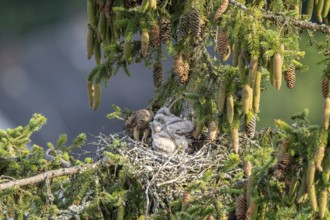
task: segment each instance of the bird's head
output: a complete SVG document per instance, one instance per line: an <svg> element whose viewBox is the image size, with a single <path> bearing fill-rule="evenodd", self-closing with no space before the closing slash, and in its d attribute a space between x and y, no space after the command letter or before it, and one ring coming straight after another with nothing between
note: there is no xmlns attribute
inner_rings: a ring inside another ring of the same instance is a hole
<svg viewBox="0 0 330 220"><path fill-rule="evenodd" d="M156 121L154 121L149 124L149 125L153 133L159 133L162 129L163 127L164 126Z"/></svg>

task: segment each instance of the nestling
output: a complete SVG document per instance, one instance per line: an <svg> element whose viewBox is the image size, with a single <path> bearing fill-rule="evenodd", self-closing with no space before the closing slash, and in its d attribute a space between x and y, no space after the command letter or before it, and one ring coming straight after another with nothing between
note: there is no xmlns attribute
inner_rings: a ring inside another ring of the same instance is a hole
<svg viewBox="0 0 330 220"><path fill-rule="evenodd" d="M155 114L151 111L146 109L142 109L137 111L136 111L126 120L125 125L125 126L133 135L134 140L139 141L147 142L147 139L150 131L149 130L149 124L152 120ZM141 139L141 135L142 133L142 137Z"/></svg>
<svg viewBox="0 0 330 220"><path fill-rule="evenodd" d="M152 147L154 150L161 151L167 153L172 153L178 148L187 149L190 142L189 138L193 130L193 126L191 122L187 120L184 120L170 113L170 109L164 107L159 109L150 125L152 132Z"/></svg>

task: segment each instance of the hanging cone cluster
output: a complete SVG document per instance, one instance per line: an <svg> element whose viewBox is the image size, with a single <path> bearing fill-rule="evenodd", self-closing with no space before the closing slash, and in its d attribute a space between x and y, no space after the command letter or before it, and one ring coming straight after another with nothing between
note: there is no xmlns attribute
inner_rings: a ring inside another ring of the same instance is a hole
<svg viewBox="0 0 330 220"><path fill-rule="evenodd" d="M291 163L292 159L292 158L289 153L283 153L281 156L280 160L278 162L274 171L274 175L276 179L283 179L284 177L285 172L287 171Z"/></svg>
<svg viewBox="0 0 330 220"><path fill-rule="evenodd" d="M162 86L163 78L163 67L161 63L162 62L157 61L154 65L153 74L153 80L155 88L160 88Z"/></svg>
<svg viewBox="0 0 330 220"><path fill-rule="evenodd" d="M177 40L179 41L185 38L187 35L189 31L189 17L183 14L182 14L179 19L179 23L177 27L176 34L177 32Z"/></svg>
<svg viewBox="0 0 330 220"><path fill-rule="evenodd" d="M247 203L245 194L241 194L236 200L236 207L235 211L237 220L245 220L246 218L247 207Z"/></svg>
<svg viewBox="0 0 330 220"><path fill-rule="evenodd" d="M160 35L162 42L167 43L171 38L171 23L169 19L165 17L162 17L160 21Z"/></svg>
<svg viewBox="0 0 330 220"><path fill-rule="evenodd" d="M328 77L324 77L322 80L322 90L323 98L327 98L329 95L329 79Z"/></svg>
<svg viewBox="0 0 330 220"><path fill-rule="evenodd" d="M150 43L152 47L156 47L160 46L161 41L160 34L160 28L157 24L153 25L151 29L149 34L150 38Z"/></svg>
<svg viewBox="0 0 330 220"><path fill-rule="evenodd" d="M217 51L222 59L229 53L229 35L228 33L224 31L220 31L218 34L217 44L216 47Z"/></svg>
<svg viewBox="0 0 330 220"><path fill-rule="evenodd" d="M214 21L218 20L226 11L228 7L229 3L229 0L222 0L222 1L219 6L214 15Z"/></svg>
<svg viewBox="0 0 330 220"><path fill-rule="evenodd" d="M295 67L292 63L292 65L290 65L288 69L284 72L284 76L285 78L286 84L289 89L293 89L295 85L296 76L295 73Z"/></svg>
<svg viewBox="0 0 330 220"><path fill-rule="evenodd" d="M252 116L252 118L250 119L246 119L245 131L248 138L250 138L250 139L254 137L255 136L256 126L256 116Z"/></svg>
<svg viewBox="0 0 330 220"><path fill-rule="evenodd" d="M189 18L190 18L190 22L191 36L196 38L200 36L201 32L200 15L197 9L193 8L190 13Z"/></svg>

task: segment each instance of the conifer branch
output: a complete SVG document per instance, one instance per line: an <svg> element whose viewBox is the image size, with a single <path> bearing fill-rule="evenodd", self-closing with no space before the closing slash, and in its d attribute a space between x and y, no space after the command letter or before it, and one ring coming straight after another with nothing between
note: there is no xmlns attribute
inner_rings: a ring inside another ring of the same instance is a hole
<svg viewBox="0 0 330 220"><path fill-rule="evenodd" d="M287 23L292 25L296 27L308 30L320 32L327 34L330 34L330 26L323 24L316 24L316 23L305 20L299 20L291 18L285 17L285 15L283 15L279 14L279 15L268 12L266 12L265 11L264 16L265 19L275 21L279 23ZM236 6L245 11L247 11L248 10L246 6L245 5L234 0L230 0L230 3Z"/></svg>
<svg viewBox="0 0 330 220"><path fill-rule="evenodd" d="M51 179L62 176L66 176L75 174L87 171L94 169L96 169L101 166L106 166L106 167L114 165L114 162L110 160L106 160L102 159L94 163L89 164L85 164L68 168L64 168L45 172L32 177L11 181L4 183L0 184L0 191L3 190L13 187L17 187L22 186L29 185L41 182L46 180L47 179Z"/></svg>
<svg viewBox="0 0 330 220"><path fill-rule="evenodd" d="M300 20L289 18L285 18L281 15L267 14L263 17L266 19L270 20L274 20L281 23L285 23L286 22L292 24L292 25L303 29L320 32L327 34L330 34L330 26L328 26L324 24L318 24L304 20Z"/></svg>

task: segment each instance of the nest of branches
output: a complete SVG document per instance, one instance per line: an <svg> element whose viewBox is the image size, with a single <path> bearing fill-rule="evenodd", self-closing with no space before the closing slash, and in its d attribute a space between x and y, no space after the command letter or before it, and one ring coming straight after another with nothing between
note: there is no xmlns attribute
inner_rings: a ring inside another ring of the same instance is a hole
<svg viewBox="0 0 330 220"><path fill-rule="evenodd" d="M215 197L219 200L226 198L228 203L232 203L232 197L226 197L226 192L233 188L231 185L239 175L242 179L243 166L233 166L231 170L228 157L235 154L231 154L229 137L225 135L219 137L216 142L205 142L199 149L192 153L188 153L179 149L172 154L166 154L155 151L147 144L134 140L124 133L112 135L99 135L93 145L98 147L97 154L100 158L104 156L106 151L115 155L119 155L127 159L134 170L134 174L139 180L144 187L146 203L146 216L150 213L154 213L159 209L168 208L169 203L181 197L184 201L191 183L195 183L204 178L208 179L208 187L200 185L201 190L194 190L194 197ZM251 151L252 140L240 138L240 143L244 148L244 152Z"/></svg>

